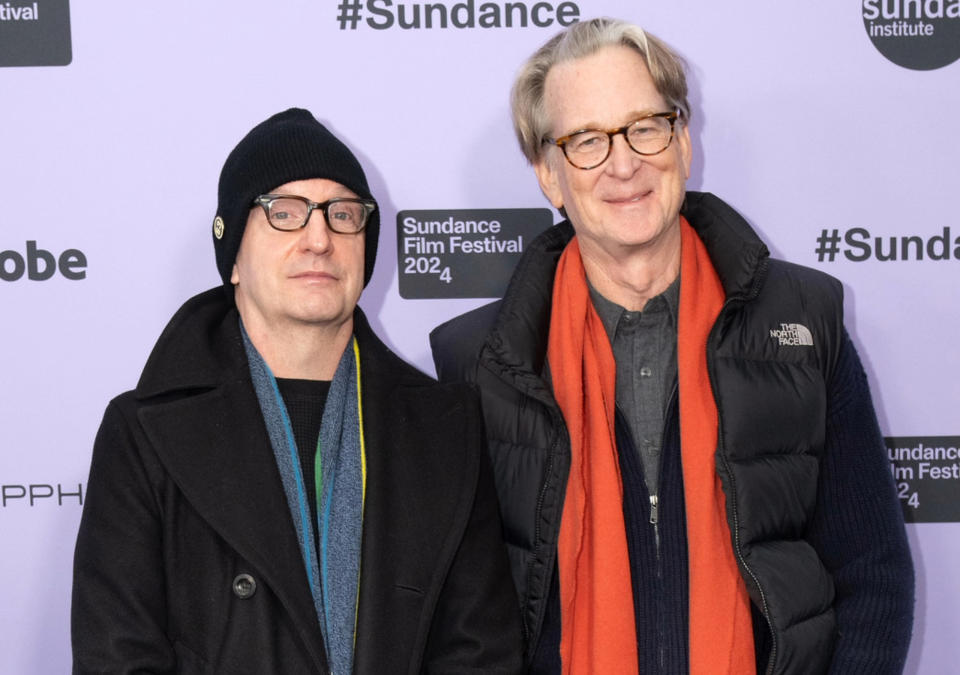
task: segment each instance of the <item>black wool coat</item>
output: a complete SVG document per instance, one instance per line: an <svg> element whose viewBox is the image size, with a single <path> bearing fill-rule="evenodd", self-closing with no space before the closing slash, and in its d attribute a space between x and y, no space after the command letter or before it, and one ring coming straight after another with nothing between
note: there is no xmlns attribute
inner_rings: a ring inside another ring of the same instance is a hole
<svg viewBox="0 0 960 675"><path fill-rule="evenodd" d="M248 368L235 310L218 287L189 300L171 321L155 347L136 389L111 401L97 436L74 562L72 633L75 673L326 673L329 669L299 545ZM476 395L463 385L441 385L404 363L379 341L358 308L354 329L360 346L362 399L368 477L364 519L354 673L512 673L520 671L521 639L518 604L508 568Z"/></svg>

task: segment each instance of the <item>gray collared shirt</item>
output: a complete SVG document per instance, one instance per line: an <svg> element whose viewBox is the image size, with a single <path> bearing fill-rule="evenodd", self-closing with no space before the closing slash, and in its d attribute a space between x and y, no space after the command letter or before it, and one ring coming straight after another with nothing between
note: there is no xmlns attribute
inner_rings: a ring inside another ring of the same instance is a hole
<svg viewBox="0 0 960 675"><path fill-rule="evenodd" d="M679 302L679 277L662 293L650 299L641 312L629 311L602 296L588 283L591 299L610 339L616 364L616 405L626 422L642 462L646 484L650 495L657 495L664 420L677 373L677 314Z"/></svg>

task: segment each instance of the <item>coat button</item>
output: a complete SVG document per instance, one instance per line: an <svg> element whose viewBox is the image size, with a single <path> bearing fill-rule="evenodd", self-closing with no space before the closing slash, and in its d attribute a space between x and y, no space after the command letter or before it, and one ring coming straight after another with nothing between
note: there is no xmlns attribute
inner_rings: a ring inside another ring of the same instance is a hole
<svg viewBox="0 0 960 675"><path fill-rule="evenodd" d="M246 599L252 596L256 590L256 582L251 575L245 573L237 575L233 581L232 586L233 591L236 596L241 599Z"/></svg>

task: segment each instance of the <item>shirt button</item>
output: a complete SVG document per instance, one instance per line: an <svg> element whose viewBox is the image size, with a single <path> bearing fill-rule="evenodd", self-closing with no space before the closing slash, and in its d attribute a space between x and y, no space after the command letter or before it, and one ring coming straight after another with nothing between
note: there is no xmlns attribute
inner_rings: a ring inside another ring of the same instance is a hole
<svg viewBox="0 0 960 675"><path fill-rule="evenodd" d="M651 377L652 375L652 369L649 367L643 366L645 367L641 367L640 372L640 376L643 377Z"/></svg>
<svg viewBox="0 0 960 675"><path fill-rule="evenodd" d="M241 599L246 599L252 596L256 590L256 582L252 576L244 573L236 576L232 584L232 588L235 595Z"/></svg>

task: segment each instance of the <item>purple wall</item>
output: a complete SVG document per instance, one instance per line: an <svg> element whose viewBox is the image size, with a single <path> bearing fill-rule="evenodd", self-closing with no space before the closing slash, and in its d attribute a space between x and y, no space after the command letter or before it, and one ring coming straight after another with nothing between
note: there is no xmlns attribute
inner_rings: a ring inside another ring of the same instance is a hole
<svg viewBox="0 0 960 675"><path fill-rule="evenodd" d="M0 673L56 673L69 671L69 608L72 550L94 435L107 400L134 385L150 348L170 315L186 297L217 283L210 234L219 166L235 142L256 122L289 105L309 107L357 150L383 210L379 265L361 304L397 352L431 372L427 330L484 299L403 299L398 291L398 211L548 207L514 142L507 109L507 92L521 60L558 30L558 20L610 14L640 23L679 49L689 61L693 104L694 169L690 187L715 192L740 209L767 239L776 255L838 275L846 285L848 325L864 356L884 432L894 445L960 445L957 271L960 264L960 220L956 204L960 175L960 66L956 16L894 17L907 26L930 25L934 36L882 38L886 2L653 2L584 0L543 4L521 25L518 3L507 28L503 2L474 3L473 27L424 26L424 5L404 0L235 2L86 2L9 0L9 8L36 8L38 17L0 18L0 383L0 576L6 583L0 610ZM921 475L923 459L898 462L918 576L917 617L908 673L952 672L960 661L960 478ZM471 23L466 2L452 17ZM411 20L419 7L421 28L400 28ZM930 463L945 470L960 461Z"/></svg>

